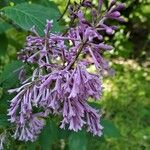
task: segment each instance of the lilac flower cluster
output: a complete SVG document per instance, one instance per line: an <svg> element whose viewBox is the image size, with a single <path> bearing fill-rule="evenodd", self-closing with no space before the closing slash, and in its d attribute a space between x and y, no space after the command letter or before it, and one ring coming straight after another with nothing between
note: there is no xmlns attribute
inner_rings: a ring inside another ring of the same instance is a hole
<svg viewBox="0 0 150 150"><path fill-rule="evenodd" d="M65 34L54 34L50 32L53 25L52 21L47 21L46 27L44 31L45 35L44 37L39 36L34 27L32 28L33 34L27 37L25 49L24 47L19 54L19 59L26 63L33 64L34 71L31 77L24 79L24 71L20 71L21 85L19 88L9 90L10 93L17 93L15 97L11 101L10 107L8 111L9 121L15 125L15 131L14 138L24 141L34 141L45 125L45 119L51 114L60 115L62 119L60 127L65 128L67 127L71 130L78 131L82 129L82 127L87 127L87 130L95 135L102 136L102 127L100 124L100 118L101 116L98 111L91 107L88 103L88 99L91 98L97 100L101 99L102 89L101 77L104 70L109 70L109 66L107 61L102 56L103 50L111 50L113 47L104 43L104 34L113 34L117 27L109 25L107 22L110 18L119 21L124 21L121 17L120 12L125 6L124 4L115 2L115 0L111 0L108 8L105 13L101 13L103 1L99 0L98 7L93 5L90 0L83 0L80 4L70 5L69 9L70 17L72 20L71 26ZM83 12L84 8L85 7L91 11L91 20L87 20ZM96 73L90 73L87 69L94 64L97 71ZM93 61L88 61L86 58L87 56L92 58Z"/></svg>

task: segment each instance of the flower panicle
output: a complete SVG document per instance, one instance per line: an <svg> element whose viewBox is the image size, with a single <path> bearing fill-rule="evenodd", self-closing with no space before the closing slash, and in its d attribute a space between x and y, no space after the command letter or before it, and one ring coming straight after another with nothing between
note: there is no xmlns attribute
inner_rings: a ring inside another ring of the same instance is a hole
<svg viewBox="0 0 150 150"><path fill-rule="evenodd" d="M35 141L45 124L45 119L51 114L49 113L58 115L62 117L60 128L72 130L76 132L80 130L84 127L87 127L87 131L99 136L101 136L103 127L100 125L101 113L97 110L91 107L88 103L88 99L91 98L97 100L101 99L103 87L102 84L102 80L103 72L106 71L110 72L109 63L103 57L103 52L107 50L110 51L113 47L105 43L104 38L105 35L112 35L118 27L108 24L108 20L124 21L120 12L126 6L121 3L117 4L115 0L111 0L108 9L103 14L103 0L99 0L98 8L89 0L84 0L80 4L70 5L69 8L70 17L72 18L72 24L65 34L55 33L51 33L51 29L53 25L53 21L48 20L44 32L44 36L39 36L34 26L32 29L33 34L28 36L26 39L26 46L18 53L18 58L24 62L34 66L34 70L31 77L26 78L24 68L21 69L19 78L21 81L21 86L18 88L9 90L10 93L16 93L16 96L11 100L9 109L8 110L9 121L15 125L15 131L14 138L23 141ZM91 20L87 20L82 8L90 9L91 13ZM93 65L94 65L97 71L94 73L89 73L88 68ZM90 60L85 58L90 57Z"/></svg>

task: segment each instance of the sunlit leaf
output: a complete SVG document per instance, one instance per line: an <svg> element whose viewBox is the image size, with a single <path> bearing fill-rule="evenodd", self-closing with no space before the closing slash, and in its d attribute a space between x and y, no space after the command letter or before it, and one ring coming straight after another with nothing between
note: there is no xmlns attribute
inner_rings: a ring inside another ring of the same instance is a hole
<svg viewBox="0 0 150 150"><path fill-rule="evenodd" d="M60 31L60 27L58 23L57 24L57 20L60 15L60 13L58 9L52 5L52 6L50 5L47 7L35 4L22 3L15 6L12 6L6 7L3 9L4 13L7 17L13 21L22 28L26 30L30 30L34 25L39 33L39 34L43 34L43 31L45 27L46 21L47 19L52 20L53 20L53 31Z"/></svg>

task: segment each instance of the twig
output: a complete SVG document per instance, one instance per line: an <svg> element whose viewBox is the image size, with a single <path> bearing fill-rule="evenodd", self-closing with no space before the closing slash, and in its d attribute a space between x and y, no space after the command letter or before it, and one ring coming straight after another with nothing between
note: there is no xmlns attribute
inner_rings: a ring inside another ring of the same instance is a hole
<svg viewBox="0 0 150 150"><path fill-rule="evenodd" d="M70 4L70 0L68 0L67 6L66 7L63 13L57 20L58 21L60 21L63 17L67 11Z"/></svg>
<svg viewBox="0 0 150 150"><path fill-rule="evenodd" d="M77 54L71 63L68 65L67 70L69 70L74 64L78 58L82 51L84 46L86 45L87 41L87 39L81 46L78 51Z"/></svg>

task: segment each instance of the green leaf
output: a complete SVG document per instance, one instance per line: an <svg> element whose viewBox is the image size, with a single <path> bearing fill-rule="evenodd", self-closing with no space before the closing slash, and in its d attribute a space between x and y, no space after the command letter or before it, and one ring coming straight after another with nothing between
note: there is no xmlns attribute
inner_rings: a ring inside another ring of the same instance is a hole
<svg viewBox="0 0 150 150"><path fill-rule="evenodd" d="M111 121L107 120L102 120L102 123L101 123L104 128L103 131L104 136L107 138L107 137L110 138L116 138L120 137L120 133L118 129Z"/></svg>
<svg viewBox="0 0 150 150"><path fill-rule="evenodd" d="M12 99L12 95L8 94L7 90L5 93L4 91L0 99L0 114L5 114L6 116L8 107L9 103L9 100Z"/></svg>
<svg viewBox="0 0 150 150"><path fill-rule="evenodd" d="M49 6L54 8L54 9L58 10L58 8L56 4L52 1L46 0L32 0L32 2L38 4L49 7Z"/></svg>
<svg viewBox="0 0 150 150"><path fill-rule="evenodd" d="M86 133L83 131L79 131L81 132L73 132L69 137L69 149L72 150L86 150L87 148L87 140Z"/></svg>
<svg viewBox="0 0 150 150"><path fill-rule="evenodd" d="M0 0L0 9L6 6L7 5L7 1L5 0Z"/></svg>
<svg viewBox="0 0 150 150"><path fill-rule="evenodd" d="M88 102L90 106L97 109L97 110L101 109L101 104L96 102L91 101L93 102Z"/></svg>
<svg viewBox="0 0 150 150"><path fill-rule="evenodd" d="M0 114L0 128L3 128L8 126L9 124L7 120L7 116L3 114Z"/></svg>
<svg viewBox="0 0 150 150"><path fill-rule="evenodd" d="M5 22L0 20L0 34L4 33L5 31L11 27L8 23Z"/></svg>
<svg viewBox="0 0 150 150"><path fill-rule="evenodd" d="M49 7L45 7L40 5L34 4L23 3L15 6L12 6L6 7L3 9L4 13L8 18L12 20L18 25L22 28L26 30L30 30L35 24L35 26L39 34L43 35L44 32L43 31L45 27L46 21L47 19L52 20L53 20L53 32L56 31L60 31L60 27L58 23L57 22L58 17L60 16L60 12L59 11L56 7L49 5Z"/></svg>
<svg viewBox="0 0 150 150"><path fill-rule="evenodd" d="M7 64L4 68L4 70L0 76L0 86L2 83L2 87L9 88L14 86L18 81L18 71L20 70L18 70L22 65L23 67L23 63L19 61L14 61L11 63Z"/></svg>
<svg viewBox="0 0 150 150"><path fill-rule="evenodd" d="M8 42L7 38L5 34L0 34L0 56L6 54L7 50Z"/></svg>
<svg viewBox="0 0 150 150"><path fill-rule="evenodd" d="M70 130L66 130L64 129L58 128L58 138L61 139L67 139L70 135L71 131Z"/></svg>
<svg viewBox="0 0 150 150"><path fill-rule="evenodd" d="M42 150L50 150L52 147L52 143L53 145L54 141L56 141L57 137L57 128L54 122L53 122L49 120L48 120L46 125L41 134L39 138L39 142Z"/></svg>
<svg viewBox="0 0 150 150"><path fill-rule="evenodd" d="M27 0L9 0L9 2L17 3L18 5L18 3L22 3L26 1Z"/></svg>
<svg viewBox="0 0 150 150"><path fill-rule="evenodd" d="M26 145L26 149L29 150L36 150L37 145L37 141L33 142L27 142Z"/></svg>

